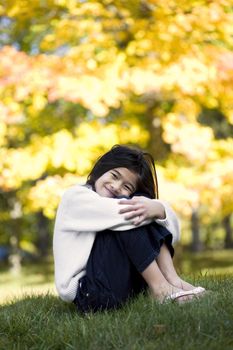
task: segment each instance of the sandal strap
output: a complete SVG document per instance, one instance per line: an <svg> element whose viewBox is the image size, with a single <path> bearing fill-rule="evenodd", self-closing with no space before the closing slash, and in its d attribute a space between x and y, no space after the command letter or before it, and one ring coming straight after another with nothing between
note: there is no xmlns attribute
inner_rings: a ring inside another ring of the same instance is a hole
<svg viewBox="0 0 233 350"><path fill-rule="evenodd" d="M205 290L205 288L198 286L200 287L197 287L191 290L186 291L182 291L174 293L173 293L165 298L165 300L171 300L173 301L181 297L191 295L196 295L204 292Z"/></svg>

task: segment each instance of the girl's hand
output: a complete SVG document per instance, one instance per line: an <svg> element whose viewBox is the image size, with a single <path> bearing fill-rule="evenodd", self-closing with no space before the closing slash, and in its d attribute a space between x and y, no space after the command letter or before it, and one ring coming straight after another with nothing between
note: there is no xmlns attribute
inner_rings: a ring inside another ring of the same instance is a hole
<svg viewBox="0 0 233 350"><path fill-rule="evenodd" d="M155 200L150 199L146 197L140 196L136 196L131 199L127 200L128 199L123 199L119 201L119 204L123 204L128 206L120 210L119 213L122 214L128 213L125 217L126 220L132 220L133 224L137 225L141 224L144 220L156 218L163 219L165 218L165 210L162 204Z"/></svg>

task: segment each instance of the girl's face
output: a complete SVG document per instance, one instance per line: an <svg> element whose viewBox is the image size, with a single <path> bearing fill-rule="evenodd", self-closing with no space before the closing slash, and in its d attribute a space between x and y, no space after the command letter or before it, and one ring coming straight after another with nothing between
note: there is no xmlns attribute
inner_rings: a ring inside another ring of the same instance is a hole
<svg viewBox="0 0 233 350"><path fill-rule="evenodd" d="M119 167L108 171L101 176L95 183L95 189L97 193L101 196L105 197L114 198L120 196L129 196L135 192L137 188L137 181L138 177L137 174L128 169L123 167Z"/></svg>

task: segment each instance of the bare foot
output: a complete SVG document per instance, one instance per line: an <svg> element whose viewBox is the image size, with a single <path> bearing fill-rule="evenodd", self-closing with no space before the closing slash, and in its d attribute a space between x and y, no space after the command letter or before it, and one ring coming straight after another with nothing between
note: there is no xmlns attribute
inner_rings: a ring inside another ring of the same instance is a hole
<svg viewBox="0 0 233 350"><path fill-rule="evenodd" d="M162 303L167 300L173 300L173 298L169 298L172 296L181 294L179 297L177 297L179 300L179 302L184 302L192 300L194 296L193 294L181 295L183 294L181 293L185 293L183 289L179 288L176 287L167 283L168 284L157 286L156 287L156 288L151 289L152 296L161 303ZM192 290L194 288L193 286Z"/></svg>
<svg viewBox="0 0 233 350"><path fill-rule="evenodd" d="M195 286L183 280L179 277L178 277L174 279L171 279L167 278L168 282L173 286L182 290L187 291L194 290L192 289L196 288Z"/></svg>

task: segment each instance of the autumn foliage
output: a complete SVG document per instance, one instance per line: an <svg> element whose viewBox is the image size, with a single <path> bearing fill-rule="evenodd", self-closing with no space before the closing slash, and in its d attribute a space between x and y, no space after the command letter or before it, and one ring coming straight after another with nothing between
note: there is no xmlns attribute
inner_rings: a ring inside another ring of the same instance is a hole
<svg viewBox="0 0 233 350"><path fill-rule="evenodd" d="M2 34L0 40L0 184L2 196L2 221L10 219L16 203L20 206L20 218L42 211L48 218L53 219L60 196L66 187L73 183L83 181L97 158L114 144L119 143L137 144L150 150L157 161L161 196L171 202L183 217L190 217L194 209L199 211L204 224L221 220L232 213L233 157L232 133L233 129L233 9L231 0L206 1L172 0L161 1L147 0L114 1L110 0L95 1L53 0L42 1L6 0L0 7L0 26Z"/></svg>

